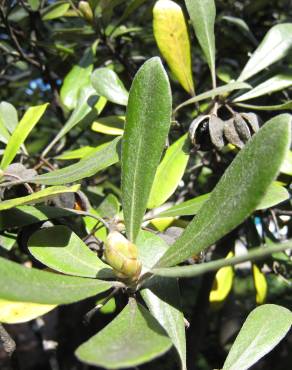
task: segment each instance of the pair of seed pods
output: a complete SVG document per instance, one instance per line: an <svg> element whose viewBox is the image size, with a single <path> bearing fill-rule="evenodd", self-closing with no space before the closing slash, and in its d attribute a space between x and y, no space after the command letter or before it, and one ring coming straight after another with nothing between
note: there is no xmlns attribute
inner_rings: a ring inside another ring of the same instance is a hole
<svg viewBox="0 0 292 370"><path fill-rule="evenodd" d="M241 149L254 133L258 131L259 127L259 119L257 115L253 113L237 113L235 112L231 118L225 121L224 121L215 114L203 115L198 116L191 124L189 130L190 139L195 147L199 150L207 151L214 147L220 151L228 142Z"/></svg>

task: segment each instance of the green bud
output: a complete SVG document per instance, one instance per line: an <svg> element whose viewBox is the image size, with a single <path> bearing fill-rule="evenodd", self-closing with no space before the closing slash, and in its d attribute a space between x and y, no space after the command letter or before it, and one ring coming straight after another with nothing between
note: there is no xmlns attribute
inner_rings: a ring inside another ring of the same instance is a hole
<svg viewBox="0 0 292 370"><path fill-rule="evenodd" d="M81 12L83 16L87 21L91 23L93 20L93 13L91 8L87 1L80 1L78 5L78 8L80 12Z"/></svg>
<svg viewBox="0 0 292 370"><path fill-rule="evenodd" d="M107 262L114 270L119 278L124 279L137 280L140 274L142 266L138 258L138 251L136 245L127 240L122 234L117 231L113 231L109 233L109 234L105 242L105 250L104 255Z"/></svg>

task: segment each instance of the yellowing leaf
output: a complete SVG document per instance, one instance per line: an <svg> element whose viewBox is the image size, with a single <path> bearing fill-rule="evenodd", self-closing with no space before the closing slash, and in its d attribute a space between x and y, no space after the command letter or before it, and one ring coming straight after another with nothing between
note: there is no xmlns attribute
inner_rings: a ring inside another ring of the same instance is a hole
<svg viewBox="0 0 292 370"><path fill-rule="evenodd" d="M256 291L256 303L258 304L262 304L265 302L267 294L267 290L268 288L266 278L265 276L256 265L253 264L252 269L253 273L254 283Z"/></svg>
<svg viewBox="0 0 292 370"><path fill-rule="evenodd" d="M26 302L17 302L5 300L0 299L0 322L3 323L13 324L26 322L34 319L45 314L50 311L54 309L57 305L51 305L34 303Z"/></svg>
<svg viewBox="0 0 292 370"><path fill-rule="evenodd" d="M95 121L93 123L91 127L93 131L109 135L120 136L118 135L123 135L124 129L123 129L125 121L125 117L123 116L109 116L107 117L99 118Z"/></svg>
<svg viewBox="0 0 292 370"><path fill-rule="evenodd" d="M164 217L160 218L156 218L151 220L151 224L158 230L161 232L165 230L171 225L175 218L173 217Z"/></svg>
<svg viewBox="0 0 292 370"><path fill-rule="evenodd" d="M190 46L189 37L186 24L182 10L180 6L174 2L169 0L158 0L153 9L153 23L154 35L158 46L161 53L165 59L173 73L185 90L192 95L194 94L194 85L192 76L191 59Z"/></svg>
<svg viewBox="0 0 292 370"><path fill-rule="evenodd" d="M216 304L224 301L227 297L231 290L233 281L234 273L233 269L231 266L227 266L220 269L217 272L214 280L212 289L209 296L209 300L212 304ZM229 252L227 256L226 255L226 259L230 258L234 256L234 252Z"/></svg>

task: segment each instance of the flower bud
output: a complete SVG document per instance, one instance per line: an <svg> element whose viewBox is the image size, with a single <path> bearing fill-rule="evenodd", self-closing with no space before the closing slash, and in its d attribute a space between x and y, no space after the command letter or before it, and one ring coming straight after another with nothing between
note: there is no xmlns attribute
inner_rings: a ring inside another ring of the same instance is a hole
<svg viewBox="0 0 292 370"><path fill-rule="evenodd" d="M109 234L105 242L105 250L104 255L107 262L114 270L119 278L124 279L135 280L139 277L142 267L140 262L138 259L138 251L136 245L127 240L122 234L117 231L113 231L109 233Z"/></svg>
<svg viewBox="0 0 292 370"><path fill-rule="evenodd" d="M91 8L87 1L80 1L78 5L78 8L79 10L82 14L85 19L90 23L93 21L93 13Z"/></svg>

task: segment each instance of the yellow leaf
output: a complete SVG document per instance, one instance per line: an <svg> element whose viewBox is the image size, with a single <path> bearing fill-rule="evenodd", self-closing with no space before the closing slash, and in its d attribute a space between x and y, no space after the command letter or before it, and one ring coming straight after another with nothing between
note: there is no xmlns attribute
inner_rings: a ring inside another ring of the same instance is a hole
<svg viewBox="0 0 292 370"><path fill-rule="evenodd" d="M124 130L123 129L125 120L125 116L107 116L109 117L100 118L93 122L91 128L93 131L109 135L120 136L118 135L123 135Z"/></svg>
<svg viewBox="0 0 292 370"><path fill-rule="evenodd" d="M46 313L54 309L57 305L50 305L34 303L22 302L17 302L4 300L0 299L0 322L3 323L13 324L26 322L34 319L45 314Z"/></svg>
<svg viewBox="0 0 292 370"><path fill-rule="evenodd" d="M234 274L233 268L231 266L227 266L220 269L217 272L214 280L212 289L209 296L209 301L213 304L217 304L223 302L227 297L231 290L233 282ZM234 256L234 252L229 252L227 256L226 255L226 259L230 258Z"/></svg>
<svg viewBox="0 0 292 370"><path fill-rule="evenodd" d="M194 95L194 85L192 76L191 57L189 37L185 20L181 7L173 1L167 0L158 0L153 9L153 22L154 36L160 51L175 76L186 91L193 95Z"/></svg>
<svg viewBox="0 0 292 370"><path fill-rule="evenodd" d="M267 294L267 290L268 288L266 278L265 276L256 265L253 264L252 269L253 273L254 283L256 291L256 303L258 304L262 304L265 302Z"/></svg>
<svg viewBox="0 0 292 370"><path fill-rule="evenodd" d="M174 217L164 217L160 218L156 218L151 220L151 223L155 228L161 232L167 229L172 223L175 219Z"/></svg>

